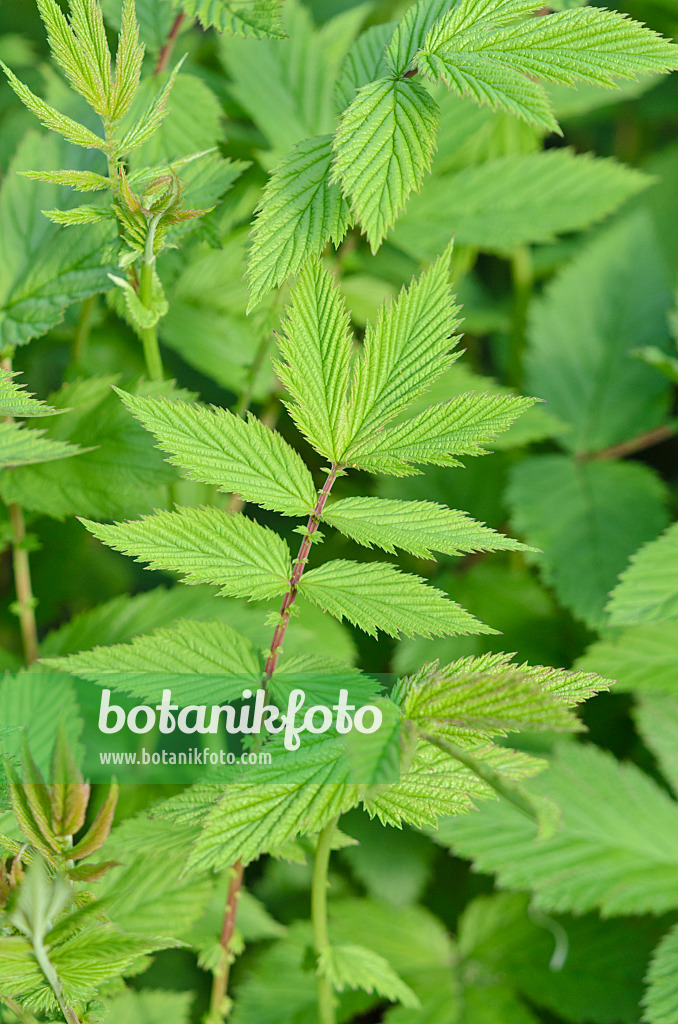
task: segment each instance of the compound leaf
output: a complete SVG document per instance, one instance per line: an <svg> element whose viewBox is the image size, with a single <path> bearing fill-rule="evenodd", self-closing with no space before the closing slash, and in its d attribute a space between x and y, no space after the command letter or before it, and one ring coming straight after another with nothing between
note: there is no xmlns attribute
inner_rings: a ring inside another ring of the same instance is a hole
<svg viewBox="0 0 678 1024"><path fill-rule="evenodd" d="M197 17L204 28L214 27L219 31L241 36L284 38L286 34L281 21L281 0L179 0L179 6L189 17Z"/></svg>

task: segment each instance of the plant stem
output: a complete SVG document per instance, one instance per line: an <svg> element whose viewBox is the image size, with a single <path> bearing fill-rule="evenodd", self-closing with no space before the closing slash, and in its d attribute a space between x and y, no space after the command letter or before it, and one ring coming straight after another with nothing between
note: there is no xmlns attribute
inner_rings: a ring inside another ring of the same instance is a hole
<svg viewBox="0 0 678 1024"><path fill-rule="evenodd" d="M161 49L154 69L154 75L158 75L162 73L166 70L183 22L186 16L184 13L179 13L176 17L169 33L167 40Z"/></svg>
<svg viewBox="0 0 678 1024"><path fill-rule="evenodd" d="M95 309L96 309L97 295L92 295L83 301L79 317L74 331L73 354L73 358L76 362L82 359L85 352Z"/></svg>
<svg viewBox="0 0 678 1024"><path fill-rule="evenodd" d="M511 383L518 388L522 387L523 369L523 359L526 337L527 313L533 290L534 278L531 249L527 246L519 246L513 252L511 259L511 267L514 289L514 297L511 321L511 341L508 370Z"/></svg>
<svg viewBox="0 0 678 1024"><path fill-rule="evenodd" d="M26 662L29 666L36 661L39 655L35 609L36 602L32 590L29 556L25 546L26 533L23 512L19 505L11 503L8 508L12 532L12 554L18 613L23 647Z"/></svg>
<svg viewBox="0 0 678 1024"><path fill-rule="evenodd" d="M35 610L36 603L32 589L29 556L25 543L26 535L23 511L19 505L10 502L8 509L12 534L12 546L13 568L16 593L18 614L24 654L27 665L31 665L39 656ZM12 357L3 358L1 365L4 370L12 372ZM5 421L11 421L13 417L6 417Z"/></svg>
<svg viewBox="0 0 678 1024"><path fill-rule="evenodd" d="M150 380L162 380L164 374L158 342L156 326L141 329L140 330L147 372ZM141 265L139 287L139 298L142 304L149 310L152 306L154 260L144 260Z"/></svg>
<svg viewBox="0 0 678 1024"><path fill-rule="evenodd" d="M268 682L275 671L290 618L291 609L296 599L299 583L303 574L314 537L319 525L321 516L333 485L342 467L332 463L328 476L320 492L314 509L308 521L306 533L301 543L291 576L289 589L284 596L280 612L280 618L275 630L269 654L265 666L263 679L264 685Z"/></svg>
<svg viewBox="0 0 678 1024"><path fill-rule="evenodd" d="M243 874L243 866L240 860L232 867L220 940L220 944L223 950L223 964L219 970L214 973L210 1002L209 1020L210 1024L220 1024L229 1013L229 1009L223 1009L227 993L231 962L231 944L235 927L239 896L242 884Z"/></svg>
<svg viewBox="0 0 678 1024"><path fill-rule="evenodd" d="M629 440L611 446L593 453L586 453L578 457L580 461L594 461L621 458L637 453L671 438L677 434L677 427L672 424L665 424L643 433Z"/></svg>
<svg viewBox="0 0 678 1024"><path fill-rule="evenodd" d="M333 819L319 834L315 855L311 897L311 908L314 948L317 958L330 945L327 906L328 871L332 845L332 841L337 819ZM335 998L331 983L326 977L318 973L317 982L318 1024L335 1024Z"/></svg>
<svg viewBox="0 0 678 1024"><path fill-rule="evenodd" d="M50 985L58 1002L67 1024L82 1024L73 1009L64 999L61 981L54 966L50 961L43 943L34 935L32 940L34 955L46 979Z"/></svg>
<svg viewBox="0 0 678 1024"><path fill-rule="evenodd" d="M20 1005L16 1000L9 996L0 995L0 998L23 1024L39 1024L38 1020L31 1012Z"/></svg>

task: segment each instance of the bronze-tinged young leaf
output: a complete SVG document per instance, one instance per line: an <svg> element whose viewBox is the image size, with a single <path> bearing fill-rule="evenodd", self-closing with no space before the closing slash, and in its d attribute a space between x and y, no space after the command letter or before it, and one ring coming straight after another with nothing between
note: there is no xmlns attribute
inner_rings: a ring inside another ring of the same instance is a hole
<svg viewBox="0 0 678 1024"><path fill-rule="evenodd" d="M117 804L119 792L119 788L116 783L112 783L104 802L91 826L70 852L71 859L80 860L95 852L103 846L110 833Z"/></svg>
<svg viewBox="0 0 678 1024"><path fill-rule="evenodd" d="M79 768L70 745L63 723L59 723L52 759L50 800L52 824L57 836L71 836L80 831L84 823L90 795L90 784L86 783Z"/></svg>

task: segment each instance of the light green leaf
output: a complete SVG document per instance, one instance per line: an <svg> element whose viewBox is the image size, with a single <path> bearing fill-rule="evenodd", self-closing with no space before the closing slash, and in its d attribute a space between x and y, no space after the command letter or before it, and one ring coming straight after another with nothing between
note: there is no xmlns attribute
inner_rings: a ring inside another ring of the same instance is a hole
<svg viewBox="0 0 678 1024"><path fill-rule="evenodd" d="M262 667L250 642L223 621L200 622L184 619L174 625L134 639L131 644L118 644L108 647L96 647L91 651L60 658L45 659L45 663L54 668L98 683L112 689L130 693L144 700L160 700L162 689L170 687L175 701L210 704L218 696L218 700L239 699L244 686L260 680Z"/></svg>
<svg viewBox="0 0 678 1024"><path fill-rule="evenodd" d="M0 467L4 469L41 463L61 459L80 454L83 449L65 442L56 441L45 436L45 430L26 429L14 422L1 422L0 427Z"/></svg>
<svg viewBox="0 0 678 1024"><path fill-rule="evenodd" d="M44 216L54 223L67 226L96 223L105 220L113 220L113 213L109 207L87 204L66 210L55 209L42 211Z"/></svg>
<svg viewBox="0 0 678 1024"><path fill-rule="evenodd" d="M196 508L186 507L173 512L161 511L134 521L111 525L104 525L82 520L87 529L107 545L155 568L180 573L185 583L211 583L221 586L220 594L265 599L284 593L288 589L291 572L291 561L288 547L277 534L242 515L229 515L214 507L205 506Z"/></svg>
<svg viewBox="0 0 678 1024"><path fill-rule="evenodd" d="M64 411L51 406L41 400L35 399L33 395L25 390L24 386L13 379L19 374L0 367L0 416L24 419L49 416L61 413Z"/></svg>
<svg viewBox="0 0 678 1024"><path fill-rule="evenodd" d="M662 536L649 542L632 555L630 564L622 574L620 582L613 592L607 609L610 625L624 625L628 623L668 621L678 617L678 524L673 524Z"/></svg>
<svg viewBox="0 0 678 1024"><path fill-rule="evenodd" d="M650 367L631 355L637 347L652 343L670 345L666 316L672 300L659 249L648 221L642 216L631 216L597 238L559 273L530 310L526 366L528 391L547 400L548 409L571 428L561 436L563 445L575 452L594 452L634 437L659 425L667 413L670 385Z"/></svg>
<svg viewBox="0 0 678 1024"><path fill-rule="evenodd" d="M287 406L298 428L321 454L337 463L342 453L346 424L346 399L353 342L349 330L349 318L343 301L330 273L318 262L312 260L305 266L295 287L284 323L284 332L279 338L279 346L284 362L276 362L276 372L293 399Z"/></svg>
<svg viewBox="0 0 678 1024"><path fill-rule="evenodd" d="M190 479L217 485L221 491L237 493L246 500L286 515L297 516L310 515L316 503L316 490L310 473L298 453L276 432L267 428L254 416L244 420L221 408L207 408L161 398L141 397L119 392L125 404L132 413L159 441L159 448L170 455L169 461L185 470Z"/></svg>
<svg viewBox="0 0 678 1024"><path fill-rule="evenodd" d="M0 492L6 502L16 502L27 509L59 518L77 514L106 518L147 511L166 502L166 483L175 477L174 472L153 448L152 439L125 409L110 387L115 378L91 378L67 385L50 397L50 404L64 414L51 420L47 429L49 438L54 442L76 444L90 449L72 460L59 464L46 463L39 466L18 468L0 478ZM144 391L169 390L169 385L145 385Z"/></svg>
<svg viewBox="0 0 678 1024"><path fill-rule="evenodd" d="M666 935L657 948L653 956L646 979L648 986L643 1002L645 1013L642 1019L650 1024L672 1024L678 1014L678 926L674 926Z"/></svg>
<svg viewBox="0 0 678 1024"><path fill-rule="evenodd" d="M103 77L96 61L92 59L89 32L81 39L73 30L55 0L36 0L42 22L47 30L48 40L52 55L65 73L73 88L83 96L89 105L101 115L107 115L110 86L110 72Z"/></svg>
<svg viewBox="0 0 678 1024"><path fill-rule="evenodd" d="M137 21L136 6L134 0L124 0L121 15L121 27L115 65L115 71L109 109L111 118L115 120L122 117L129 109L139 86L141 70L144 54L144 47L139 40L139 29Z"/></svg>
<svg viewBox="0 0 678 1024"><path fill-rule="evenodd" d="M361 87L375 80L384 78L388 72L386 61L386 47L393 34L395 22L388 22L371 26L361 33L350 49L342 65L335 87L335 98L337 106L342 111L348 107Z"/></svg>
<svg viewBox="0 0 678 1024"><path fill-rule="evenodd" d="M145 988L141 990L131 989L107 1002L109 1016L118 1024L190 1024L190 1012L194 997L194 993L160 989L156 990Z"/></svg>
<svg viewBox="0 0 678 1024"><path fill-rule="evenodd" d="M147 172L157 164L159 174L168 173L168 166L172 167L182 181L194 170L192 160L184 160L192 154L204 154L223 139L222 121L223 113L221 105L214 93L202 79L189 73L177 73L175 68L173 84L155 76L145 79L139 89L124 123L125 128L135 121L142 127L147 110L155 103L166 103L156 131L135 149L130 159L130 166L147 180L154 175ZM192 198L185 205L192 206L197 205ZM190 185L184 196L191 196ZM171 88L169 99L166 91ZM198 110L201 116L195 117Z"/></svg>
<svg viewBox="0 0 678 1024"><path fill-rule="evenodd" d="M376 252L413 189L419 189L426 171L430 168L439 121L439 110L431 95L420 85L410 80L381 79L360 88L355 98L343 114L334 140L335 160L331 181L341 182L343 192L349 199L353 213L368 238L372 251Z"/></svg>
<svg viewBox="0 0 678 1024"><path fill-rule="evenodd" d="M281 18L281 0L178 0L180 8L190 17L197 17L204 28L215 27L218 31L243 36L284 38L286 34L283 28Z"/></svg>
<svg viewBox="0 0 678 1024"><path fill-rule="evenodd" d="M507 497L513 512L512 525L530 544L544 551L538 558L546 582L553 586L561 603L594 629L602 624L607 596L632 552L646 539L655 535L666 522L665 495L662 484L652 471L642 464L607 461L578 462L564 455L529 456L513 467Z"/></svg>
<svg viewBox="0 0 678 1024"><path fill-rule="evenodd" d="M336 184L330 184L331 136L325 135L303 140L274 169L262 193L252 231L247 272L251 295L250 308L254 306L265 293L298 272L304 260L310 256L320 256L329 240L337 247L345 235L350 219L348 206Z"/></svg>
<svg viewBox="0 0 678 1024"><path fill-rule="evenodd" d="M151 54L157 54L165 43L171 30L176 17L176 12L167 0L137 0L134 5L142 42ZM106 21L116 32L120 32L122 28L122 11L123 5L120 0L101 0L101 5Z"/></svg>
<svg viewBox="0 0 678 1024"><path fill-rule="evenodd" d="M633 714L638 731L647 747L655 756L661 773L670 785L674 793L678 796L678 699L675 694L645 694L638 698Z"/></svg>
<svg viewBox="0 0 678 1024"><path fill-rule="evenodd" d="M522 244L552 241L559 234L579 230L599 221L650 184L648 176L611 159L595 158L588 154L575 154L569 149L552 150L510 155L491 154L492 158L473 166L443 174L426 182L420 196L415 196L394 230L392 241L399 247L419 259L430 259L454 237L456 245L468 245L500 253Z"/></svg>
<svg viewBox="0 0 678 1024"><path fill-rule="evenodd" d="M617 681L617 689L649 694L671 694L678 697L678 633L671 624L661 621L635 624L622 632L594 643L578 661L577 666L586 670L600 672Z"/></svg>
<svg viewBox="0 0 678 1024"><path fill-rule="evenodd" d="M82 170L56 170L54 171L25 171L19 172L25 177L34 180L69 186L79 191L85 192L90 191L99 191L111 188L112 184L111 179L90 171Z"/></svg>
<svg viewBox="0 0 678 1024"><path fill-rule="evenodd" d="M536 841L536 825L505 801L485 806L479 813L445 821L434 839L462 856L473 859L477 870L496 873L500 887L532 891L537 906L552 912L571 911L578 914L597 909L605 916L665 912L678 906L678 857L674 840L678 823L678 805L657 784L630 762L618 763L613 756L593 746L572 743L559 748L548 772L528 784L531 793L547 795L560 804L563 825L553 836Z"/></svg>
<svg viewBox="0 0 678 1024"><path fill-rule="evenodd" d="M135 125L124 134L117 144L117 151L120 156L126 156L152 138L160 127L168 112L168 101L177 76L183 62L183 57L167 77L157 93Z"/></svg>
<svg viewBox="0 0 678 1024"><path fill-rule="evenodd" d="M458 356L451 351L459 341L453 334L459 325L458 308L453 303L449 279L451 250L448 251L423 272L407 290L403 289L397 300L380 308L375 326L368 324L363 350L352 375L346 437L346 450L340 461L351 462L353 452L381 442L383 427L430 387Z"/></svg>
<svg viewBox="0 0 678 1024"><path fill-rule="evenodd" d="M323 514L323 520L358 542L368 547L376 545L393 554L399 547L421 558L432 558L435 550L449 555L490 550L519 550L523 546L512 538L504 536L469 518L466 514L433 502L392 500L370 497L349 497L335 502L327 507Z"/></svg>
<svg viewBox="0 0 678 1024"><path fill-rule="evenodd" d="M103 150L105 145L104 139L94 133L83 125L60 113L37 96L24 84L23 84L1 60L0 65L3 69L13 90L24 105L37 116L41 123L47 128L61 135L70 142L81 147Z"/></svg>
<svg viewBox="0 0 678 1024"><path fill-rule="evenodd" d="M354 945L331 945L324 948L320 954L318 962L318 973L329 980L333 988L341 992L347 989L360 989L369 993L376 993L393 1002L399 1002L405 1006L415 1008L421 1007L418 998L409 986L397 974L386 959L373 951L362 946Z"/></svg>
<svg viewBox="0 0 678 1024"><path fill-rule="evenodd" d="M350 463L373 472L388 473L400 476L413 473L411 463L426 463L444 466L460 466L455 456L477 456L487 454L486 445L510 427L514 420L534 403L534 399L502 394L484 394L477 392L469 392L425 410L412 418L385 430L362 444L356 444L346 456Z"/></svg>
<svg viewBox="0 0 678 1024"><path fill-rule="evenodd" d="M411 69L415 57L424 43L425 38L431 28L453 5L453 0L419 0L408 8L404 16L397 26L386 50L386 59L394 77L400 77Z"/></svg>
<svg viewBox="0 0 678 1024"><path fill-rule="evenodd" d="M609 681L590 674L569 672L538 666L516 665L510 661L511 655L490 654L477 658L464 658L442 667L436 662L424 666L413 676L399 684L398 702L407 718L419 724L425 730L454 738L469 733L484 737L518 731L551 729L556 730L578 731L583 727L570 709L600 690L609 688Z"/></svg>
<svg viewBox="0 0 678 1024"><path fill-rule="evenodd" d="M62 206L59 187L53 183L30 182L16 173L29 168L52 170L60 166L60 146L55 138L41 136L31 130L21 143L0 191L0 232L3 236L0 251L0 346L23 344L59 323L67 305L109 287L107 273L112 267L104 265L109 244L113 239L114 227L106 224L71 229L67 232L58 229L42 216L40 211L50 205Z"/></svg>
<svg viewBox="0 0 678 1024"><path fill-rule="evenodd" d="M417 634L425 636L494 632L452 601L441 591L428 585L421 577L402 573L389 563L372 562L364 564L342 560L328 561L316 569L305 572L299 586L299 592L329 613L340 619L345 618L366 632L375 635L379 629L395 637L400 633L410 636Z"/></svg>
<svg viewBox="0 0 678 1024"><path fill-rule="evenodd" d="M491 0L478 6L468 0L464 0L431 29L416 59L418 70L433 78L442 78L458 93L472 96L477 102L504 109L547 130L558 130L544 91L533 79L539 79L566 84L582 81L612 88L615 78L633 79L639 74L668 71L678 66L675 49L670 42L649 29L619 13L593 8L573 9L538 18L518 19L535 5L519 0Z"/></svg>

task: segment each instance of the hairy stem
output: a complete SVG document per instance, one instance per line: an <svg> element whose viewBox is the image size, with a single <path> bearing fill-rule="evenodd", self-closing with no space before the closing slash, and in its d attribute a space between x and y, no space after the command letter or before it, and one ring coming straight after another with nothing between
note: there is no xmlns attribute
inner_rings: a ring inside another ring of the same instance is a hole
<svg viewBox="0 0 678 1024"><path fill-rule="evenodd" d="M317 958L330 945L329 934L327 904L328 872L333 837L337 821L335 818L319 833L314 862L311 898L311 909L314 949ZM317 981L318 1024L335 1024L335 998L331 983L327 978L318 974Z"/></svg>
<svg viewBox="0 0 678 1024"><path fill-rule="evenodd" d="M151 380L162 380L164 374L158 342L156 326L140 329L146 367L148 375ZM152 306L154 261L144 259L141 265L139 288L139 298L142 304L149 310Z"/></svg>
<svg viewBox="0 0 678 1024"><path fill-rule="evenodd" d="M319 525L322 513L333 485L342 467L333 462L323 487L318 494L316 505L308 521L307 529L300 546L290 579L290 586L283 599L279 621L275 630L268 658L265 665L263 682L267 683L275 671L290 618L292 607L296 599L299 583L303 574L314 537Z"/></svg>
<svg viewBox="0 0 678 1024"><path fill-rule="evenodd" d="M2 1000L16 1017L25 1024L39 1024L38 1020L31 1012L20 1005L16 1000L9 996L0 995L0 1000Z"/></svg>
<svg viewBox="0 0 678 1024"><path fill-rule="evenodd" d="M538 820L535 807L520 786L509 781L485 762L451 741L431 734L421 733L421 737L427 742L437 747L470 769L500 795L509 801L522 812L534 821Z"/></svg>
<svg viewBox="0 0 678 1024"><path fill-rule="evenodd" d="M229 1010L223 1008L227 993L231 962L231 944L236 922L238 903L243 877L243 866L241 861L237 861L231 869L231 873L220 939L220 944L223 950L223 963L221 967L214 975L210 999L209 1024L220 1024L228 1016Z"/></svg>
<svg viewBox="0 0 678 1024"><path fill-rule="evenodd" d="M23 511L19 505L10 502L8 509L12 534L12 552L14 577L17 601L16 605L19 619L23 650L26 662L30 666L39 656L35 610L36 603L32 589L29 555L26 546L26 535ZM12 372L12 357L3 358L1 365L4 370ZM11 421L13 417L6 417L6 421Z"/></svg>
<svg viewBox="0 0 678 1024"><path fill-rule="evenodd" d="M158 75L162 73L166 70L177 39L183 23L186 17L185 13L178 13L170 30L167 40L161 49L154 69L154 75Z"/></svg>
<svg viewBox="0 0 678 1024"><path fill-rule="evenodd" d="M18 614L23 648L26 662L29 666L36 661L39 655L35 609L36 602L32 589L29 555L25 545L26 535L23 511L19 505L12 503L8 506L12 535L12 552Z"/></svg>
<svg viewBox="0 0 678 1024"><path fill-rule="evenodd" d="M35 957L45 977L53 991L67 1024L82 1024L74 1010L64 999L61 981L56 970L50 961L43 943L33 936L33 949Z"/></svg>

